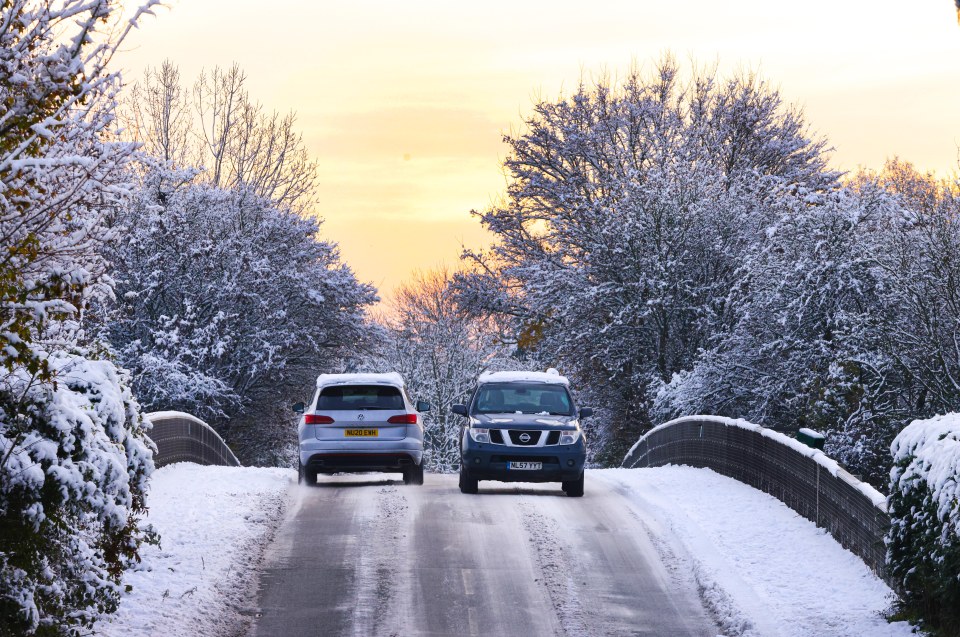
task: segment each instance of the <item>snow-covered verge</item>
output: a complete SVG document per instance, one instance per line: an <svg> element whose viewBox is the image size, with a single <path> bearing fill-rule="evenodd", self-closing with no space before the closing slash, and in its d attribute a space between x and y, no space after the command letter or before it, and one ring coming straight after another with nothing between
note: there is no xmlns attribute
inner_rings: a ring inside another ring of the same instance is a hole
<svg viewBox="0 0 960 637"><path fill-rule="evenodd" d="M693 571L704 602L728 637L850 637L854 636L899 637L913 634L906 622L888 623L884 616L895 598L893 593L858 557L842 548L830 535L769 495L707 469L669 466L649 469L620 469L592 472L591 476L611 483L647 513L658 518L668 536L683 545L687 566Z"/></svg>
<svg viewBox="0 0 960 637"><path fill-rule="evenodd" d="M123 582L132 588L122 598L118 612L101 620L95 629L97 635L123 637L162 635L169 637L242 633L243 624L251 618L246 613L253 591L259 558L282 518L295 472L289 469L204 466L188 463L179 463L156 470L152 476L147 501L150 522L161 535L160 546L145 547L141 552L143 560L139 568L127 573Z"/></svg>
<svg viewBox="0 0 960 637"><path fill-rule="evenodd" d="M920 616L927 625L951 635L960 634L960 491L960 414L953 413L910 423L895 439L891 448L895 463L891 475L891 493L890 502L891 528L888 545L891 576L897 581L903 595L905 611Z"/></svg>

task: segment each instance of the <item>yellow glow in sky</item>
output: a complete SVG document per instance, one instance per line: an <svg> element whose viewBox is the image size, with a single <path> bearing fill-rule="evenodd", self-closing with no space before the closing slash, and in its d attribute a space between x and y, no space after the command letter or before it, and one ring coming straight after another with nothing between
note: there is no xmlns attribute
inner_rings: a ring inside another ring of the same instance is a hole
<svg viewBox="0 0 960 637"><path fill-rule="evenodd" d="M752 68L779 87L787 100L802 105L812 129L832 141L836 168L879 167L894 154L943 175L956 171L960 141L960 30L951 0L808 0L804 2L772 2L768 0L593 0L589 2L373 2L330 3L287 0L174 0L131 34L118 61L130 83L168 57L191 83L202 68L238 63L246 71L251 97L280 112L295 111L309 149L319 162L324 236L339 243L344 260L386 295L413 270L456 263L462 245L479 248L488 239L469 210L485 208L504 191L502 134L518 127L536 99L555 99L592 75L624 73L634 61L650 66L666 51L704 66L718 63L721 73Z"/></svg>

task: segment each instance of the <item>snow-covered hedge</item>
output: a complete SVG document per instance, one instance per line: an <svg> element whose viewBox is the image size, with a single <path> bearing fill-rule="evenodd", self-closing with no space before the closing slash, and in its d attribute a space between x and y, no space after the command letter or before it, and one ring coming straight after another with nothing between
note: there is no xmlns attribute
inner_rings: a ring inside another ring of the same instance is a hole
<svg viewBox="0 0 960 637"><path fill-rule="evenodd" d="M0 3L0 289L0 636L86 634L98 614L116 607L122 571L137 555L138 544L149 535L140 525L146 477L153 466L138 408L115 366L104 359L103 346L91 337L91 325L103 315L88 311L93 300L107 301L113 288L99 248L119 238L111 222L129 194L134 144L117 141L116 101L122 78L106 68L122 39L156 0L146 0L139 11L117 0L18 0Z"/></svg>
<svg viewBox="0 0 960 637"><path fill-rule="evenodd" d="M113 363L60 352L47 357L54 381L40 383L22 370L4 370L0 384L0 635L61 634L92 625L100 613L113 611L119 601L121 571L137 558L138 545L152 534L141 526L146 482L153 466L139 409Z"/></svg>
<svg viewBox="0 0 960 637"><path fill-rule="evenodd" d="M960 635L960 483L960 414L949 414L926 420L914 421L897 436L892 445L895 466L891 473L891 492L889 506L892 524L888 541L890 575L898 584L906 611L945 635Z"/></svg>

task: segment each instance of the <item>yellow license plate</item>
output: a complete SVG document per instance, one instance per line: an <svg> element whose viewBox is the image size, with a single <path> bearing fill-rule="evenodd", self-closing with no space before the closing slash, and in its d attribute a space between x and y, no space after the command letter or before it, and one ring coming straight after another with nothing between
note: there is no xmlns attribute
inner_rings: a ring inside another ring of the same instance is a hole
<svg viewBox="0 0 960 637"><path fill-rule="evenodd" d="M345 429L344 432L345 437L378 437L378 429Z"/></svg>

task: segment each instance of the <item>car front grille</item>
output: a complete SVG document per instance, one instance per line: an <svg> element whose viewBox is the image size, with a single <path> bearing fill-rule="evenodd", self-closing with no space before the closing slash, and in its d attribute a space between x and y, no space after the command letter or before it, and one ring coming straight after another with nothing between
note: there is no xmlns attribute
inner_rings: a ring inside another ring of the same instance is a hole
<svg viewBox="0 0 960 637"><path fill-rule="evenodd" d="M561 431L515 430L490 429L490 443L492 444L522 447L547 446L555 446L560 443ZM520 438L525 434L529 435L529 440L525 441Z"/></svg>
<svg viewBox="0 0 960 637"><path fill-rule="evenodd" d="M516 446L536 446L539 442L542 432L540 431L518 430L508 430L508 433L511 443Z"/></svg>

